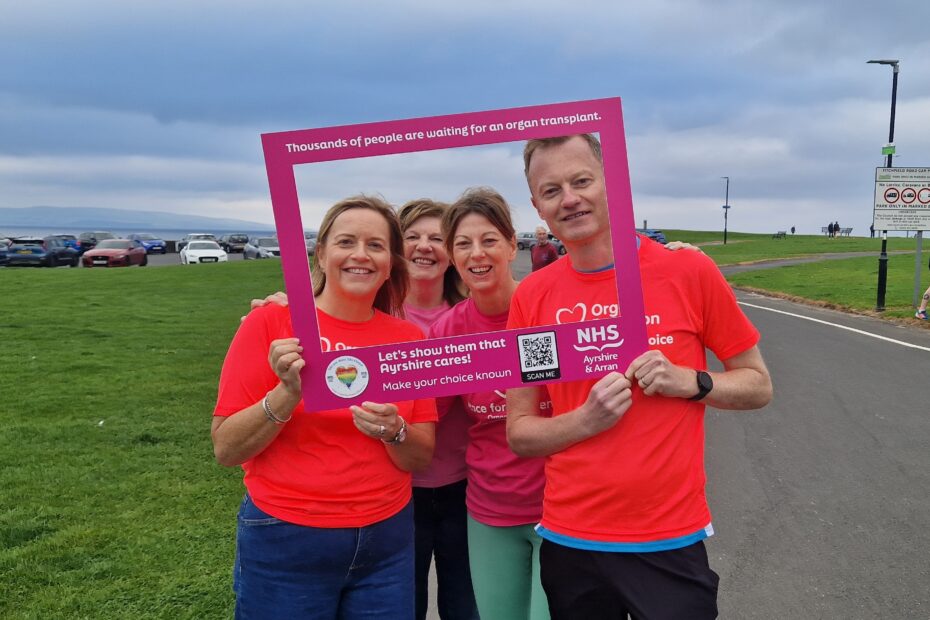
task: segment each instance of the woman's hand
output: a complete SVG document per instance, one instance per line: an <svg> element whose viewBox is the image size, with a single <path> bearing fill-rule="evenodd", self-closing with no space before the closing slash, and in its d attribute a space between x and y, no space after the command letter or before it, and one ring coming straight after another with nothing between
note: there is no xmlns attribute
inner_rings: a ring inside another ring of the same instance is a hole
<svg viewBox="0 0 930 620"><path fill-rule="evenodd" d="M357 429L365 435L377 439L388 441L393 440L403 423L394 404L381 404L366 401L360 406L350 406L353 416L353 421Z"/></svg>
<svg viewBox="0 0 930 620"><path fill-rule="evenodd" d="M300 354L304 351L297 338L286 338L272 341L269 352L269 363L272 369L281 381L281 385L286 389L289 394L300 397L301 387L300 370L307 364Z"/></svg>

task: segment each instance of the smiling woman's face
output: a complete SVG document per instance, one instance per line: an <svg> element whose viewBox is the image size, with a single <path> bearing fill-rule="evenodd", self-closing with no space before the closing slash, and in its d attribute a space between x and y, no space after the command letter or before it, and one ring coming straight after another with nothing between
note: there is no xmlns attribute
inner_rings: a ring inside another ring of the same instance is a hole
<svg viewBox="0 0 930 620"><path fill-rule="evenodd" d="M408 261L408 269L411 280L430 281L442 279L450 263L443 241L439 217L425 216L414 221L406 230L403 235L404 241L404 254Z"/></svg>
<svg viewBox="0 0 930 620"><path fill-rule="evenodd" d="M334 220L325 244L317 250L317 259L326 277L326 288L341 297L359 298L373 301L379 289L389 279L391 267L390 230L387 221L378 213L368 208L353 208L343 212Z"/></svg>
<svg viewBox="0 0 930 620"><path fill-rule="evenodd" d="M510 266L516 255L516 245L513 239L509 239L486 218L476 213L470 213L461 219L457 227L452 233L453 262L464 283L472 293L492 292L512 278Z"/></svg>

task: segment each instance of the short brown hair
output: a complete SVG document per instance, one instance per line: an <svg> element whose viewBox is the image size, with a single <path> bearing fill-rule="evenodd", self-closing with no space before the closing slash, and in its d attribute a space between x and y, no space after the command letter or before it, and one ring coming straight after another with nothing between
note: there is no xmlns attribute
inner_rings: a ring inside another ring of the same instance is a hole
<svg viewBox="0 0 930 620"><path fill-rule="evenodd" d="M435 217L441 221L444 215L449 210L449 204L424 198L409 201L400 207L398 215L401 230L404 234L415 222L424 217ZM444 275L443 282L443 298L449 306L453 306L465 299L465 288L455 267L450 263Z"/></svg>
<svg viewBox="0 0 930 620"><path fill-rule="evenodd" d="M531 160L534 153L537 149L546 148L563 144L575 136L582 138L589 146L597 161L603 164L601 145L597 137L592 134L581 134L529 140L525 145L523 153L525 175L528 179L528 173Z"/></svg>
<svg viewBox="0 0 930 620"><path fill-rule="evenodd" d="M442 231L448 254L452 256L453 238L455 233L463 218L471 213L475 213L484 217L507 239L514 240L515 232L509 206L505 199L493 189L488 187L469 188L456 200L446 212L442 220Z"/></svg>
<svg viewBox="0 0 930 620"><path fill-rule="evenodd" d="M373 306L385 313L400 317L404 316L403 305L408 289L408 272L403 250L403 240L398 219L391 205L379 197L357 195L343 200L332 206L325 215L320 226L317 245L317 253L325 246L334 222L339 215L351 209L369 209L381 215L388 222L389 236L389 249L391 256L391 266L389 278L378 290ZM319 261L315 259L312 271L314 296L321 294L326 284L326 277L319 265Z"/></svg>

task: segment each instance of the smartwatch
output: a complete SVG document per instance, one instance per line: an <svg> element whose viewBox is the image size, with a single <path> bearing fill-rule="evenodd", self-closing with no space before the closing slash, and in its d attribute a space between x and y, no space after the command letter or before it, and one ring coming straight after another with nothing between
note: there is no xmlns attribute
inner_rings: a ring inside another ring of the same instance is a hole
<svg viewBox="0 0 930 620"><path fill-rule="evenodd" d="M698 393L687 400L698 401L703 399L713 388L713 381L710 375L706 371L696 370L696 380L698 389Z"/></svg>

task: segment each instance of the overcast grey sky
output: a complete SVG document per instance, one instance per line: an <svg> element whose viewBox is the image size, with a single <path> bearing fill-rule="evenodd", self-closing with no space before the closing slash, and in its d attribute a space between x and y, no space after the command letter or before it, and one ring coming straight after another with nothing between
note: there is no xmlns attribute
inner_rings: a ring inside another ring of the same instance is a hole
<svg viewBox="0 0 930 620"><path fill-rule="evenodd" d="M879 150L887 139L892 69L864 63L871 58L901 59L896 128L899 166L930 166L930 3L916 1L664 0L630 2L361 2L166 0L0 1L0 194L0 207L57 206L115 207L273 222L259 138L260 133L615 96L623 98L636 219L661 228L720 229L725 175L730 176L730 230L765 232L797 226L800 232L816 232L831 219L865 233L871 220L874 167L884 164ZM467 185L497 183L479 177L490 161L520 166L516 148L501 147L464 161L440 157L413 159L429 186L406 189L388 165L361 177L356 167L331 165L326 171L328 184L349 194L378 187L395 203L425 195L451 200ZM518 176L501 191L513 201L520 229L537 223Z"/></svg>

